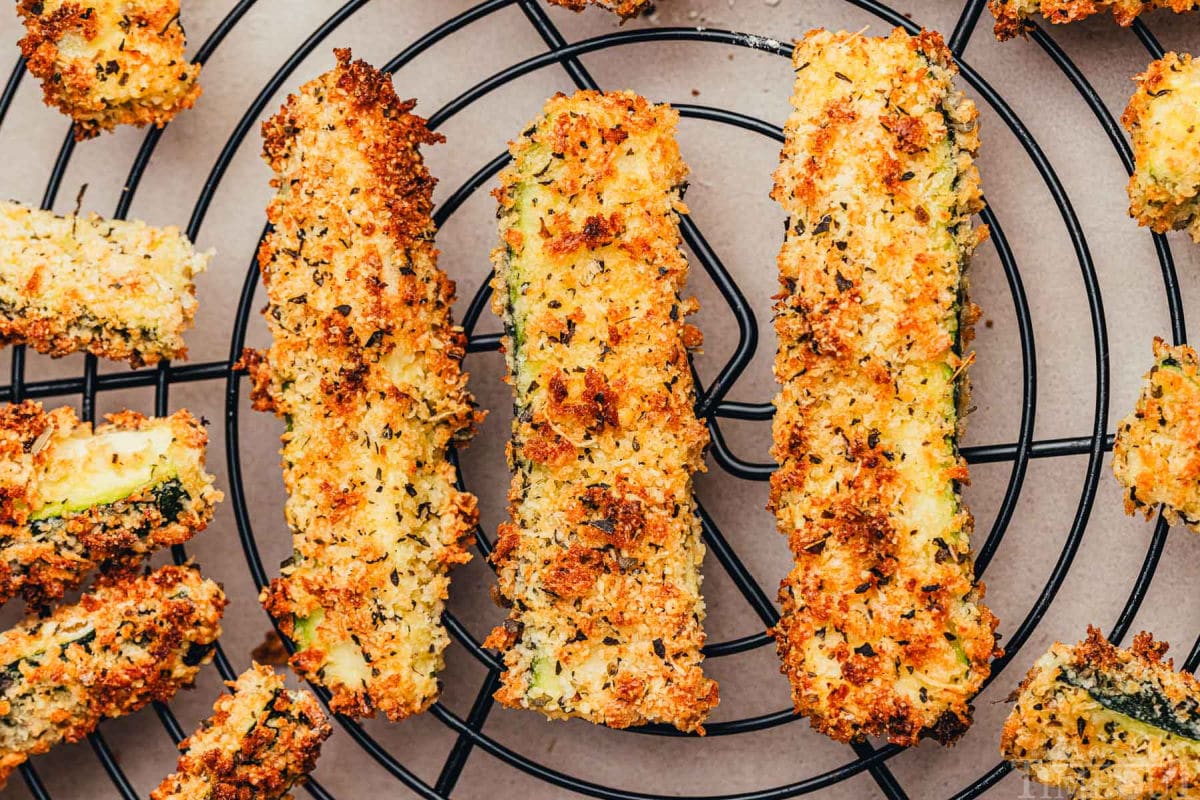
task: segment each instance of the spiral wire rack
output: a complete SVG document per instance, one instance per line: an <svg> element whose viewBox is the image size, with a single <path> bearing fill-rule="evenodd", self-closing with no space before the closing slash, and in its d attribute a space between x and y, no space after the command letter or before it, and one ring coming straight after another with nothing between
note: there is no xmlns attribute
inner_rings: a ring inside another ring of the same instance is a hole
<svg viewBox="0 0 1200 800"><path fill-rule="evenodd" d="M947 41L966 83L1001 118L1035 166L1060 213L1082 275L1090 315L1096 375L1092 432L1078 437L1034 440L1037 376L1033 324L1018 265L999 221L990 206L982 212L1008 283L1017 322L1023 370L1019 433L1015 442L961 448L969 464L1011 462L1011 471L995 523L976 550L976 570L982 577L1007 531L1031 459L1087 455L1085 481L1069 532L1049 576L1028 613L1007 635L1004 655L993 662L990 682L998 678L1024 645L1052 603L1080 546L1095 498L1105 452L1112 449L1113 435L1106 433L1110 388L1106 323L1096 270L1079 220L1059 177L1029 130L998 92L961 58L985 11L986 0L967 0ZM231 502L248 566L259 589L269 581L252 528L242 481L239 441L239 408L242 374L233 368L243 348L259 273L253 258L245 276L227 360L99 374L96 356L86 355L82 377L37 381L25 380L25 347L13 347L10 382L0 388L0 401L78 396L83 419L93 420L98 392L154 386L154 414L166 415L173 384L225 380L226 452ZM588 53L630 45L674 41L751 48L790 58L791 47L775 40L730 31L681 27L623 30L569 43L537 0L487 0L427 31L382 68L393 74L423 52L462 29L507 8L517 7L547 47L544 52L503 69L458 95L428 118L432 130L504 84L541 69L558 65L580 89L600 88L580 59ZM465 718L438 702L429 712L457 737L433 785L418 777L353 719L337 716L340 725L372 759L420 798L448 799L475 748L547 784L582 795L613 800L653 800L657 795L599 785L544 765L483 733L503 666L448 612L444 621L453 635L488 671ZM698 264L708 273L736 320L739 338L733 353L708 385L697 384L697 411L711 430L713 460L735 479L766 482L775 465L749 462L732 452L722 434L721 420L770 422L773 406L724 399L756 352L758 337L754 311L691 217L682 218L682 233ZM308 56L369 0L349 0L312 32L269 79L237 123L204 181L185 232L195 240L228 166L268 104ZM866 742L852 745L853 756L840 766L786 785L691 800L774 800L807 795L867 771L888 800L909 797L886 763L904 749L894 745L876 747ZM719 658L766 646L772 641L764 631L778 621L777 609L703 506L698 509L708 550L764 625L763 631L706 646L706 657ZM1131 149L1099 95L1063 50L1039 27L1029 34L1067 78L1095 116L1128 172L1133 167ZM1163 551L1169 525L1160 516L1131 592L1107 636L1117 644L1125 637L1145 597ZM724 109L694 104L675 104L682 117L733 126L782 143L782 129L766 121ZM1170 248L1164 235L1153 235L1174 339L1177 344L1186 339L1183 307ZM509 161L503 152L484 165L442 203L433 216L439 228ZM128 174L113 216L124 219L163 131L154 128L146 134ZM499 335L474 332L491 293L486 280L468 303L462 320L472 353L498 350ZM789 707L769 714L708 724L707 736L729 736L778 726L799 719ZM100 731L88 736L94 752L122 799L139 798ZM239 0L198 48L194 61L205 63L256 1ZM58 152L40 205L52 208L76 144L69 131ZM917 33L921 25L876 0L845 0L889 24ZM1012 769L1001 762L951 796L955 800L979 797ZM0 94L1 126L26 71L19 60ZM19 771L35 800L52 798L34 767L26 762ZM170 708L156 702L155 713L175 744L186 735ZM1140 20L1131 30L1153 59L1163 56L1163 48ZM235 671L218 644L213 664L223 680L235 679ZM644 726L631 733L679 737L672 727ZM1200 667L1200 636L1183 663L1188 671ZM317 800L335 797L314 780L304 787ZM478 549L485 557L492 547L484 531L475 531ZM174 546L172 556L178 564L188 559L184 546ZM324 702L329 693L313 687Z"/></svg>

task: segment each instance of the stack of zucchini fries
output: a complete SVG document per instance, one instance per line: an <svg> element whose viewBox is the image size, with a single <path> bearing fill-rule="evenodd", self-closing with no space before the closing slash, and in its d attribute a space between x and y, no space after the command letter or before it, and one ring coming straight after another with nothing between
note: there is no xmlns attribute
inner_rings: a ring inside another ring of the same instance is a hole
<svg viewBox="0 0 1200 800"><path fill-rule="evenodd" d="M972 517L960 498L969 473L957 447L967 409L969 346L979 311L968 298L967 260L988 232L971 221L982 208L977 108L955 88L955 60L937 32L881 36L813 30L795 45L792 109L772 195L787 214L775 308L777 393L769 506L793 556L773 634L796 712L836 741L954 742L971 726L973 701L1001 650L971 555ZM703 670L702 536L692 485L710 438L698 414L690 354L701 347L679 226L688 171L675 138L679 112L629 91L557 94L509 146L513 161L500 176L494 299L513 396L509 504L492 556L506 618L483 643L502 654L501 704L621 728L658 723L701 735L719 690ZM442 621L453 566L466 562L477 500L459 488L449 447L469 440L483 417L467 388L465 333L450 318L456 287L437 266L431 176L420 149L443 140L395 94L390 77L339 48L333 69L304 84L263 126L264 156L274 174L268 233L259 250L271 347L242 354L254 405L285 420L281 454L293 553L259 598L291 645L294 672L328 691L331 712L403 720L435 703L449 635ZM205 469L206 427L185 409L159 419L124 410L98 426L28 400L0 408L0 604L22 595L31 614L0 636L0 786L24 761L190 685L216 648L226 596L192 564L142 568L147 558L204 530L222 497ZM43 211L0 202L0 344L24 344L55 357L82 351L139 366L182 357L196 303L193 279L211 259L174 228ZM1167 647L1143 632L1123 651L1092 628L1083 643L1053 646L1022 683L1001 744L1005 758L1040 781L1085 798L1190 798L1200 775L1200 683L1163 660ZM217 701L151 799L282 798L312 770L331 725L312 693L288 690L275 670L253 663ZM163 68L120 96L100 72L70 85L53 76L95 57L128 21L107 4L96 18L25 0L30 66L84 139L119 123L162 124L199 95L175 14L146 45L180 85L163 88ZM1163 507L1167 519L1200 527L1195 483L1200 359L1192 349L1155 340L1156 365L1115 443L1114 468L1130 512ZM1157 231L1197 227L1189 101L1197 81L1191 58L1170 55L1147 70L1126 116L1139 163L1130 188L1133 215ZM1110 9L1123 25L1151 6L1187 10L1193 0L991 1L1001 39L1021 33L1037 13L1062 22ZM550 0L575 11L594 4L628 18L647 10L646 0ZM88 48L59 48L70 24L97 40ZM75 602L63 602L96 572L96 582Z"/></svg>

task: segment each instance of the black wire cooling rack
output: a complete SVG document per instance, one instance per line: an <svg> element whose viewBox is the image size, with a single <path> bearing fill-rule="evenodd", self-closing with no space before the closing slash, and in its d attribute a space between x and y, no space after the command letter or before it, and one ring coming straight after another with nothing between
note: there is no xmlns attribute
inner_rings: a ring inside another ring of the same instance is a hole
<svg viewBox="0 0 1200 800"><path fill-rule="evenodd" d="M1005 655L993 663L991 681L1000 675L1024 645L1052 603L1078 551L1092 509L1105 452L1112 449L1112 436L1106 433L1110 388L1106 323L1096 270L1079 220L1057 174L1029 130L1000 94L960 57L979 24L987 0L967 0L947 41L967 83L1016 136L1055 201L1081 270L1090 316L1095 362L1094 421L1090 435L1034 440L1037 374L1032 321L1018 266L1000 223L990 207L982 212L1008 283L1017 322L1023 368L1019 435L1015 442L962 448L968 463L1012 462L1011 473L995 522L976 552L977 572L984 574L1008 528L1031 459L1087 455L1085 481L1072 524L1050 575L1023 621L1006 627ZM0 400L18 402L27 398L79 397L83 419L93 420L98 392L154 386L156 415L167 415L170 386L183 382L226 381L225 429L230 496L249 569L258 588L269 582L250 522L243 485L239 446L239 409L242 375L232 368L243 347L260 273L252 258L241 293L228 360L100 374L95 356L87 355L82 377L39 381L26 381L24 347L13 347L10 383L0 387ZM486 0L428 31L387 63L383 70L393 73L438 42L506 8L517 7L545 44L545 52L505 68L467 90L431 115L430 126L435 129L495 89L539 69L559 66L579 88L599 88L579 58L589 53L641 43L676 41L751 48L790 58L790 46L773 39L722 30L687 28L628 29L569 43L537 0ZM338 722L372 759L420 798L448 799L473 751L477 749L547 784L581 795L614 800L653 800L654 795L596 784L543 765L483 733L502 665L449 613L444 620L452 634L488 671L465 719L439 703L429 712L457 736L434 785L423 781L352 719L339 717ZM711 430L713 459L724 471L741 480L767 481L774 465L748 462L731 451L722 435L721 420L770 421L773 406L724 400L755 353L759 341L754 314L744 295L694 222L685 216L682 231L697 263L708 273L738 323L738 346L710 384L698 387L698 411ZM272 98L292 80L294 70L343 23L370 1L349 0L312 32L267 82L240 119L209 172L193 208L186 234L195 240L228 166ZM902 747L852 744L853 757L836 768L785 785L695 800L773 800L811 794L867 771L888 800L909 797L886 764ZM704 536L710 552L766 627L775 624L779 613L711 517L700 507ZM1132 153L1118 126L1094 88L1050 36L1036 27L1030 34L1087 103L1128 171L1132 169ZM1131 593L1108 635L1115 643L1124 638L1144 598L1164 548L1168 526L1160 517ZM736 127L782 143L782 129L763 120L719 108L693 104L675 105L683 117ZM1184 313L1171 251L1164 236L1154 237L1175 342L1185 341ZM503 152L479 169L434 212L439 228L508 162ZM163 131L151 129L137 152L113 216L124 218ZM735 735L786 724L798 719L789 707L773 713L709 724L708 736ZM500 344L498 335L474 332L490 295L486 280L467 306L462 322L469 336L469 352L495 351ZM99 731L88 740L121 798L139 798ZM256 2L239 0L198 49L194 60L205 62ZM69 132L53 164L41 206L53 206L75 146ZM765 631L706 646L706 656L715 659L769 645ZM874 0L845 0L891 25L917 32L920 24ZM953 795L952 800L976 798L1002 779L1011 768L998 763ZM0 122L2 126L26 70L19 60L0 94ZM158 703L154 708L167 734L177 743L186 735L170 709ZM20 771L34 799L50 800L51 794L29 763ZM1153 59L1163 56L1162 46L1140 21L1131 29ZM213 664L225 681L236 675L219 645ZM679 736L675 729L651 726L631 730L633 734ZM1185 670L1200 667L1200 637L1185 660ZM318 800L335 797L314 780L304 788ZM492 547L486 533L477 530L478 548L485 557ZM179 564L188 558L183 546L176 546L172 555Z"/></svg>

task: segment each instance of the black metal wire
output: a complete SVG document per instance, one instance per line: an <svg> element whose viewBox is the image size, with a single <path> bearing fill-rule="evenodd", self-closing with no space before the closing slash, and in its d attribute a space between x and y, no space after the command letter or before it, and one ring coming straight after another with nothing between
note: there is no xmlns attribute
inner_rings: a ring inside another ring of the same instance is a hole
<svg viewBox="0 0 1200 800"><path fill-rule="evenodd" d="M1023 369L1021 418L1016 442L962 448L968 463L1014 462L997 518L976 557L981 575L997 551L1014 512L1030 458L1089 455L1084 487L1067 539L1049 577L1024 620L1008 638L1008 653L993 664L992 681L1011 662L1053 602L1085 533L1104 452L1112 448L1112 436L1104 433L1109 397L1107 339L1099 285L1082 227L1054 170L1023 123L986 81L961 60L987 0L967 0L948 42L965 79L996 112L1026 150L1060 210L1083 276L1092 322L1097 381L1091 435L1034 441L1037 382L1032 320L1017 263L993 209L983 212L1012 294L1020 341ZM227 360L100 375L94 357L87 357L83 377L31 382L25 380L25 349L13 348L11 385L0 387L0 401L80 394L82 417L92 419L98 392L141 386L155 386L155 413L167 414L171 384L226 379L225 425L230 498L250 573L259 588L270 580L259 555L242 484L239 444L240 375L231 369L243 346L259 276L253 260L244 281ZM596 86L580 58L592 52L625 45L680 41L750 47L789 57L791 48L776 42L726 31L668 28L622 31L569 44L536 0L487 0L444 22L402 50L383 69L393 73L460 30L515 5L549 48L474 85L430 116L434 128L502 85L536 70L558 64L581 89ZM545 767L483 734L501 664L449 613L444 620L452 635L487 668L487 675L465 720L439 703L430 712L458 735L433 787L416 777L350 718L338 722L372 758L422 798L448 798L474 747L546 783L584 795L625 800L658 796L603 786ZM774 465L745 462L727 448L719 419L766 421L773 415L772 405L725 399L757 349L758 333L750 305L691 217L684 217L682 228L688 245L734 315L740 333L735 351L708 386L698 386L698 409L712 432L714 461L735 478L767 480ZM227 169L254 124L300 63L368 0L350 0L333 14L291 54L257 95L228 137L198 196L186 231L195 239ZM884 763L903 749L856 745L856 758L834 769L776 788L719 796L719 800L762 800L807 794L869 771L886 798L907 797ZM775 623L779 612L712 519L698 507L708 549L767 628ZM1095 91L1056 43L1039 30L1032 35L1090 106L1127 168L1132 165L1128 145ZM1145 597L1163 551L1168 525L1160 519L1126 602L1110 634L1117 642L1127 633ZM730 125L779 141L783 135L777 126L727 110L691 104L676 105L685 118ZM1183 310L1174 264L1165 236L1153 238L1162 273L1174 341L1185 341ZM439 227L505 166L508 154L500 154L482 167L443 202L433 215ZM486 281L469 302L463 320L469 335L469 353L498 350L499 335L475 331L490 294ZM114 216L124 217L163 133L149 131L133 163ZM771 728L797 718L790 708L776 712L709 725L711 737ZM205 62L255 1L239 0L200 48L196 60ZM770 644L769 635L759 631L705 647L708 657L728 656ZM75 145L68 133L52 168L42 206L52 208ZM90 742L122 798L136 796L98 732ZM847 0L887 22L916 32L917 24L875 0ZM954 796L955 800L977 797L1008 773L1000 764ZM25 71L19 61L0 94L0 125L4 121ZM166 733L176 742L185 734L166 705L155 704ZM33 768L26 763L20 770L33 797L50 798ZM1163 49L1140 20L1133 31L1155 58ZM227 681L235 674L224 653L218 650L215 667ZM1200 637L1184 663L1189 670L1200 666ZM680 735L672 729L646 725L639 734ZM333 796L313 782L308 792L319 799ZM478 546L485 555L491 546L481 532ZM177 562L188 558L181 546L173 551ZM314 686L324 703L329 693Z"/></svg>

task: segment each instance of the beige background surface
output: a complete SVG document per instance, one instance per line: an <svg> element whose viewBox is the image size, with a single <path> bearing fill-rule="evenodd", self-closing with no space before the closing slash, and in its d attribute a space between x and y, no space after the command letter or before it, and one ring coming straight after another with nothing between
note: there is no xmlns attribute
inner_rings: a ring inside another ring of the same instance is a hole
<svg viewBox="0 0 1200 800"><path fill-rule="evenodd" d="M1034 42L994 43L985 13L965 56L1020 115L1060 176L1086 236L1107 314L1111 401L1106 430L1130 408L1155 334L1170 335L1166 297L1151 238L1125 217L1124 171L1111 143L1075 89ZM1032 311L1038 370L1036 439L1089 435L1096 411L1096 353L1081 269L1060 213L1026 153L992 108L983 103L982 178L1016 257ZM621 733L497 708L485 732L532 759L592 781L653 794L707 795L763 789L799 780L845 763L853 754L797 722L750 734L696 741ZM1067 579L1028 643L979 700L976 725L955 749L927 744L888 762L912 798L947 798L995 764L1005 699L1030 663L1055 639L1077 640L1090 621L1108 629L1117 618L1145 556L1154 525L1124 517L1106 458L1089 524ZM204 98L165 131L130 213L156 224L186 223L214 159L256 95L293 50L337 7L332 1L259 0L204 66ZM720 125L684 121L679 136L694 173L688 200L696 220L756 310L761 337L757 355L729 399L763 402L772 396L770 307L781 215L768 196L777 143ZM587 56L584 61L605 87L636 89L654 99L728 107L780 124L786 115L791 71L782 57L718 45L660 44L625 47ZM1008 634L1028 615L1065 542L1085 484L1086 456L1032 460L1012 522L986 574L990 601ZM237 298L257 241L269 192L256 127L242 143L215 194L197 243L218 250L210 272L199 280L201 308L190 342L193 363L228 359ZM987 321L980 326L969 445L1013 442L1019 430L1022 370L1014 303L993 245L987 244L974 260L973 284ZM397 89L429 114L478 80L545 48L520 11L511 6L434 47L396 75ZM553 91L572 88L562 69L550 66L492 93L442 126L450 142L427 152L443 199L496 154ZM817 25L886 32L889 26L842 0L661 0L659 13L626 28L701 24L790 39ZM351 45L356 55L381 65L434 25L471 6L469 0L373 0L340 24L283 85L289 88L329 67L332 47ZM787 550L764 508L766 485L735 480L711 464L696 491L769 595L789 566ZM66 132L66 121L41 105L37 84L26 78L0 131L0 195L37 203ZM270 625L258 605L228 501L212 526L188 548L232 596L223 644L239 671ZM277 462L278 421L249 411L241 402L241 464L258 545L269 571L289 551ZM494 532L507 482L502 456L510 403L498 354L469 356L473 390L491 415L462 461L467 484L482 497L484 531ZM1200 595L1194 580L1200 538L1175 529L1136 623L1173 643L1181 660L1200 631ZM1132 33L1096 19L1052 34L1093 84L1114 116L1123 109L1132 76L1150 60ZM54 206L69 211L81 183L90 185L83 207L111 214L143 132L125 130L78 146ZM782 710L789 699L771 647L708 662L723 694L716 721ZM494 228L492 200L479 190L439 234L444 267L460 284L460 312L486 275ZM173 764L172 744L151 710L101 727L137 791L144 797ZM338 728L315 774L339 798L411 796ZM430 717L393 725L368 723L371 735L430 784L454 741L449 730ZM34 763L54 798L118 798L87 743L39 757ZM476 751L461 777L456 798L568 796ZM706 563L710 640L719 641L760 631L762 626L712 557ZM707 277L697 268L691 285L704 307L697 321L708 337L699 372L709 379L736 344L734 320ZM451 609L480 638L501 616L487 598L492 575L479 558L454 576ZM173 387L171 406L187 406L213 421L211 463L226 488L224 380ZM975 466L967 498L977 517L977 547L990 532L1011 473L1010 463ZM444 703L465 716L485 672L464 647L449 649ZM187 0L182 13L193 52L233 4L228 0ZM1187 309L1200 308L1200 252L1181 235L1170 237ZM959 0L896 0L895 6L929 27L950 32L961 9ZM769 425L724 422L730 446L750 462L768 460ZM172 706L188 729L206 713L220 685L210 667L195 690L178 697ZM1168 47L1200 46L1200 18L1154 15L1150 25ZM550 14L572 40L617 29L614 19L597 11L578 16L555 9ZM102 394L99 410L153 409L152 388ZM82 358L51 361L33 354L28 379L81 374ZM869 776L860 775L817 796L856 799L882 796ZM5 69L16 61L17 22L11 12L0 14ZM988 798L1044 797L1011 775ZM249 341L264 344L265 328L255 313ZM29 796L18 777L4 796ZM485 313L481 330L498 329Z"/></svg>

